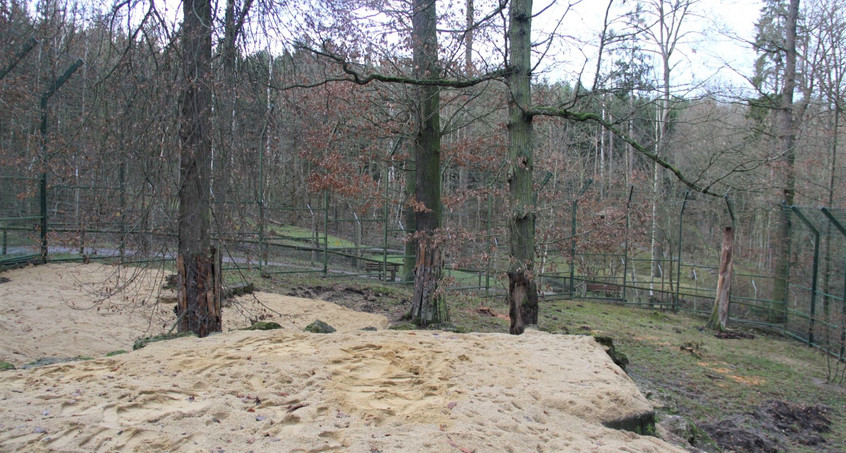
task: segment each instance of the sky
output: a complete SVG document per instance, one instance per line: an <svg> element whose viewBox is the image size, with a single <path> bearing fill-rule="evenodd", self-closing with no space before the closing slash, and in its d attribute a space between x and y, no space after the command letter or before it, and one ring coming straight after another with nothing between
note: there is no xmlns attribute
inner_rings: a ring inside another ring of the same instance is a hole
<svg viewBox="0 0 846 453"><path fill-rule="evenodd" d="M755 38L755 26L763 4L757 0L698 0L692 8L695 13L682 28L691 32L672 59L675 90L682 95L686 91L703 91L708 85L727 84L741 88L749 86L744 77L752 74L755 52L748 43ZM571 44L560 50L567 61L541 65L543 76L550 79L574 82L578 72L584 68L581 81L589 85L593 82L596 48L592 45L575 46ZM562 29L569 35L592 38L594 42L601 30L608 2L601 0L584 0L573 5L565 17ZM552 28L567 6L567 0L558 0L557 4L541 13L554 0L535 0L534 5L536 17L533 25L537 32ZM633 1L615 0L612 12L613 17L632 7ZM660 60L656 58L653 67L660 67ZM642 2L648 9L649 1Z"/></svg>
<svg viewBox="0 0 846 453"><path fill-rule="evenodd" d="M692 0L694 14L683 27L691 32L672 59L674 85L673 89L677 95L687 95L694 91L703 92L709 85L729 85L748 89L749 85L744 77L751 75L755 54L748 44L755 37L755 23L758 19L762 5L761 0ZM595 44L602 29L603 19L609 0L534 0L535 17L533 22L534 38L537 42L563 18L557 33L570 36L570 39L560 39L537 69L536 76L547 80L574 83L580 79L584 85L591 86L594 78L597 49ZM161 13L175 29L180 21L182 0L154 0ZM464 0L439 0L440 14L449 13L449 8L460 9L457 15L463 17ZM618 17L639 1L633 0L613 0L612 17ZM133 9L131 14L140 18L146 11L146 6ZM94 5L107 6L112 0L89 0ZM639 0L646 7L659 0ZM257 49L265 49L268 43L254 43ZM290 6L307 4L296 0ZM254 24L259 35L264 35L259 26ZM660 67L660 60L655 60L653 66ZM477 4L484 4L486 0L476 0Z"/></svg>

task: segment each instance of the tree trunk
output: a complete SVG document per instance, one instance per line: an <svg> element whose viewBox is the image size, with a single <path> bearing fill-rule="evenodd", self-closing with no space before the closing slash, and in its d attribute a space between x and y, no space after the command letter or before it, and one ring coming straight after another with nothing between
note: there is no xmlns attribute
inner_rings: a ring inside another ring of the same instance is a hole
<svg viewBox="0 0 846 453"><path fill-rule="evenodd" d="M734 231L732 227L725 227L723 232L721 258L715 299L712 314L707 326L710 329L714 329L722 332L726 330L726 325L728 318L730 302L731 281L733 270L733 257Z"/></svg>
<svg viewBox="0 0 846 453"><path fill-rule="evenodd" d="M795 189L795 136L793 112L794 105L793 101L796 77L796 40L799 4L799 0L790 0L785 27L785 54L784 81L782 95L782 105L779 111L779 123L778 128L780 153L784 163L783 170L783 202L786 207L794 205ZM784 208L780 213L776 239L774 243L775 247L776 264L773 297L774 305L770 311L770 322L782 323L786 321L786 310L788 295L790 251L790 227L789 212Z"/></svg>
<svg viewBox="0 0 846 453"><path fill-rule="evenodd" d="M178 231L177 284L179 331L191 331L202 337L221 330L221 315L219 295L219 278L213 249L210 244L210 166L211 144L209 127L210 121L211 89L209 84L211 75L211 6L209 0L186 0L183 4L184 17L182 30L183 64L183 90L180 101L181 120L179 134L181 148Z"/></svg>
<svg viewBox="0 0 846 453"><path fill-rule="evenodd" d="M414 282L414 268L416 264L417 242L413 237L417 230L416 223L416 212L410 208L406 208L405 217L405 230L407 238L405 245L404 272L403 280L407 282ZM416 198L416 172L413 159L408 159L404 164L404 171L406 180L405 189L405 195L407 201Z"/></svg>
<svg viewBox="0 0 846 453"><path fill-rule="evenodd" d="M414 145L415 150L416 198L415 202L417 237L418 243L414 276L414 291L411 311L412 321L420 326L448 321L444 298L438 288L442 265L440 241L434 237L442 222L440 158L440 129L439 104L440 89L435 86L420 86L418 90L418 130ZM436 0L413 0L413 55L416 78L433 79L439 76L436 19Z"/></svg>
<svg viewBox="0 0 846 453"><path fill-rule="evenodd" d="M531 32L532 0L513 0L510 9L509 41L511 45L511 51L507 81L511 96L508 101L509 115L508 127L509 135L509 188L511 209L509 221L510 247L509 291L508 298L511 322L510 334L522 334L526 325L537 323L538 315L537 290L534 272L534 240L536 215L533 199L533 152L532 119L526 113L531 107Z"/></svg>
<svg viewBox="0 0 846 453"><path fill-rule="evenodd" d="M444 299L438 290L438 282L440 278L442 266L442 254L440 249L431 238L420 237L417 242L418 248L415 270L414 289L414 302L412 306L411 318L417 324L423 326L448 321L449 317Z"/></svg>

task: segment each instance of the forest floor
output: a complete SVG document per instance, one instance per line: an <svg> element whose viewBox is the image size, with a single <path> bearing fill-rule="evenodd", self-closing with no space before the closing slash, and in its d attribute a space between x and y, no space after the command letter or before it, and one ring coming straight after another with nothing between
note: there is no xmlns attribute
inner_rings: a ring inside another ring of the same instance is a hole
<svg viewBox="0 0 846 453"><path fill-rule="evenodd" d="M627 373L656 408L660 433L668 440L691 450L753 452L846 452L846 385L828 382L838 365L818 351L773 332L730 325L733 335L718 335L704 328L705 320L700 317L602 302L541 299L539 329L550 333L612 336L616 350L628 356ZM396 328L409 328L404 318L411 293L410 287L357 279L287 278L261 280L268 290L301 297L313 297L330 301L355 310L384 314ZM451 329L462 332L508 332L507 307L502 297L486 299L469 295L450 297Z"/></svg>

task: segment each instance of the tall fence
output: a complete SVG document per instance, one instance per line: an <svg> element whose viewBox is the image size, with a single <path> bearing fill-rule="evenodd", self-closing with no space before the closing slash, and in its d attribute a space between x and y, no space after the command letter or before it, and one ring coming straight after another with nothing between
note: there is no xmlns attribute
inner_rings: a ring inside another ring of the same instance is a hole
<svg viewBox="0 0 846 453"><path fill-rule="evenodd" d="M542 298L599 298L618 303L708 314L712 310L718 270L722 227L732 224L725 200L683 193L665 194L653 209L653 194L629 189L615 194L587 185L569 187L569 196L538 197L537 272ZM224 273L300 274L368 276L399 284L413 263L406 251L406 240L413 231L407 224L404 189L387 169L381 174L376 202L358 204L330 191L276 200L262 198L259 190L254 200L228 200L222 196L215 197L213 221L214 240L224 257ZM127 184L121 170L112 184L78 185L57 183L41 191L38 177L0 176L0 268L42 260L41 212L47 213L47 260L107 260L126 264L174 259L176 247L177 201L173 195L138 184ZM781 209L766 209L736 201L735 258L730 321L766 326L842 356L846 307L846 211L803 207L786 207L791 227L789 300L773 300L774 277L765 270L773 268L771 236L757 224L774 222ZM490 189L495 181L491 176L466 187L484 195L469 197L445 210L445 286L449 292L471 292L479 296L502 297L508 285L503 272L508 268L506 196Z"/></svg>
<svg viewBox="0 0 846 453"><path fill-rule="evenodd" d="M34 178L9 176L0 176L0 268L7 266L30 262L40 257L39 246L40 241L39 232L42 217L39 204L45 197L40 194L38 180Z"/></svg>
<svg viewBox="0 0 846 453"><path fill-rule="evenodd" d="M785 333L810 345L818 347L843 359L846 336L844 325L846 318L846 261L846 211L838 209L801 207L792 206L784 208L788 213L793 234L790 244L790 273L789 292L783 326Z"/></svg>

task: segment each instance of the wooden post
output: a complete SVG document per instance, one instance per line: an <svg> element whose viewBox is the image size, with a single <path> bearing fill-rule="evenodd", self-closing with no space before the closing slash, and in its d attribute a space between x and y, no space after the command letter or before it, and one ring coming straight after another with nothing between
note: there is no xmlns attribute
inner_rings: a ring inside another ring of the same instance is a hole
<svg viewBox="0 0 846 453"><path fill-rule="evenodd" d="M708 323L708 328L721 331L725 331L728 318L730 302L731 280L733 269L733 254L734 232L733 227L725 227L723 233L721 257L718 278L715 301L711 317Z"/></svg>

